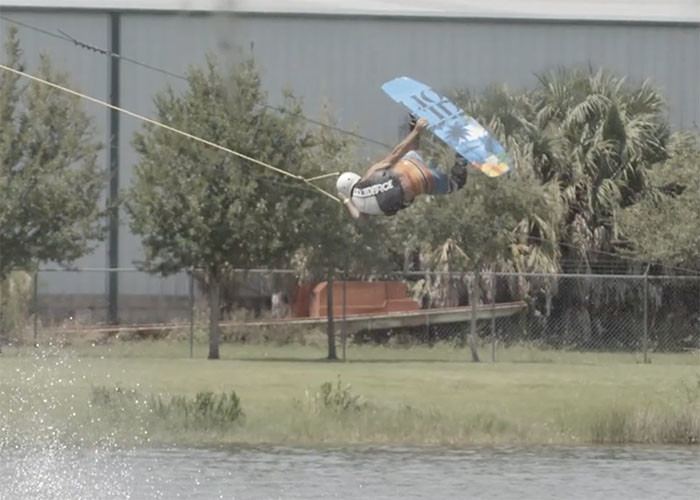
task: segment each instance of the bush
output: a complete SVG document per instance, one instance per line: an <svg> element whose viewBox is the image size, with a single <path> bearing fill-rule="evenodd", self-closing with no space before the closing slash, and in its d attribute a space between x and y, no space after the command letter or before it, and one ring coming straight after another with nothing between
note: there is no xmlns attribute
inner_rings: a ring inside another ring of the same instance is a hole
<svg viewBox="0 0 700 500"><path fill-rule="evenodd" d="M319 392L312 395L307 391L306 394L307 407L315 412L326 411L337 413L358 412L367 408L367 403L363 402L361 396L352 394L350 390L350 384L343 386L339 375L335 388L331 382L326 382L321 385Z"/></svg>
<svg viewBox="0 0 700 500"><path fill-rule="evenodd" d="M216 394L212 392L199 392L192 398L185 396L172 396L167 400L158 395L152 395L146 396L133 389L126 389L118 387L112 389L100 386L92 389L91 404L107 408L122 413L148 413L177 427L203 429L218 428L241 422L244 417L240 399L235 392Z"/></svg>
<svg viewBox="0 0 700 500"><path fill-rule="evenodd" d="M163 419L174 420L182 422L186 428L191 427L203 428L218 427L239 421L244 417L239 398L234 390L229 394L215 394L211 392L198 392L193 399L182 396L172 396L169 402L164 400L159 396L152 397L149 401L152 409L156 415Z"/></svg>

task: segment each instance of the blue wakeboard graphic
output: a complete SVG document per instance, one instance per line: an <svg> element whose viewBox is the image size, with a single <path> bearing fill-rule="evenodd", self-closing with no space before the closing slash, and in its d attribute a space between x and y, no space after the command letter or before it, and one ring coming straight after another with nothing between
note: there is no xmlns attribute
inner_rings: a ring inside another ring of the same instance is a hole
<svg viewBox="0 0 700 500"><path fill-rule="evenodd" d="M429 86L408 77L398 77L382 85L382 89L395 101L405 106L415 115L428 121L428 129L456 152L470 162L477 168L490 177L496 177L502 175L510 170L508 157L503 147L492 134L448 99L434 92Z"/></svg>

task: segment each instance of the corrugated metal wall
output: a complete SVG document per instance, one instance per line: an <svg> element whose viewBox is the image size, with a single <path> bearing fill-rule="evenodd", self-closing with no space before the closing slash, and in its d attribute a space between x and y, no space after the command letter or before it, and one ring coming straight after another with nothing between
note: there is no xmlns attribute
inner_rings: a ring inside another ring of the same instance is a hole
<svg viewBox="0 0 700 500"><path fill-rule="evenodd" d="M630 77L630 81L637 82L649 78L668 95L672 122L679 127L687 127L700 121L700 28L696 26L672 26L629 24L604 24L432 20L263 17L245 17L232 25L232 35L238 45L245 47L254 42L255 52L265 72L265 81L272 91L285 83L306 98L311 113L317 112L322 98L327 96L338 110L346 127L356 122L363 133L385 141L396 140L396 119L400 110L384 96L379 87L385 81L397 75L407 74L429 83L436 88L465 87L478 90L494 82L505 82L515 88L534 84L535 75L558 65L570 66L585 65L602 66Z"/></svg>
<svg viewBox="0 0 700 500"><path fill-rule="evenodd" d="M190 15L126 12L121 14L121 54L182 76L190 64L202 64L206 52L216 52L226 64L253 50L273 103L279 102L281 87L288 87L305 100L307 115L317 119L323 102L329 100L343 127L354 128L363 135L389 144L398 139L405 112L383 95L380 86L385 81L402 73L424 81L441 90L457 87L479 90L494 82L505 82L515 89L534 84L535 75L556 66L604 66L637 82L648 78L668 95L670 116L675 128L700 124L700 26L681 25L470 20L456 20L259 15ZM77 87L99 98L107 98L109 79L107 58L29 29L20 29L24 51L32 69L40 49L50 52L56 64L69 72ZM2 14L55 33L60 29L79 40L106 48L108 44L108 14L81 12L9 11ZM153 112L152 96L167 84L181 89L183 81L123 60L121 66L121 106L151 116ZM128 187L136 158L129 141L141 124L130 118L121 117L120 184ZM139 243L122 220L119 258L121 267L128 267L141 257ZM103 135L107 130L108 111L88 105ZM145 285L125 275L120 287L122 292L142 290ZM105 265L105 250L102 245L83 265ZM378 156L383 150L375 146L368 149L369 155ZM2 32L9 24L0 21Z"/></svg>

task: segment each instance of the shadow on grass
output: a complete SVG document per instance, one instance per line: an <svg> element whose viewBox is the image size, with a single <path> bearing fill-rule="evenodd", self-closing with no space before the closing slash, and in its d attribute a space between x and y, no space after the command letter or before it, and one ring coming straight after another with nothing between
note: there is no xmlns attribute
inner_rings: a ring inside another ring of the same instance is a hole
<svg viewBox="0 0 700 500"><path fill-rule="evenodd" d="M469 360L441 359L409 358L401 359L383 359L379 358L373 359L348 359L345 361L341 359L315 358L283 357L227 357L221 359L240 361L263 362L286 362L309 363L350 363L354 364L365 363L369 364L376 363L389 364L412 363L473 363Z"/></svg>

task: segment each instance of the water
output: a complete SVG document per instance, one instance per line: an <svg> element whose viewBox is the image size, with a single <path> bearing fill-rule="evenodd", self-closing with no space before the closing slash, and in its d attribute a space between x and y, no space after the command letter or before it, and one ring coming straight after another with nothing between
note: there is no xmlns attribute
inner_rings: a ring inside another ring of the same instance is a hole
<svg viewBox="0 0 700 500"><path fill-rule="evenodd" d="M700 498L700 450L696 448L607 448L528 448L475 449L464 451L386 448L355 450L313 450L282 448L227 450L167 449L143 449L126 452L117 449L65 450L60 454L46 455L40 450L0 449L0 500L109 499L234 499L238 500L297 499L442 499L461 498L498 499L577 499L594 500L671 498L677 500Z"/></svg>

